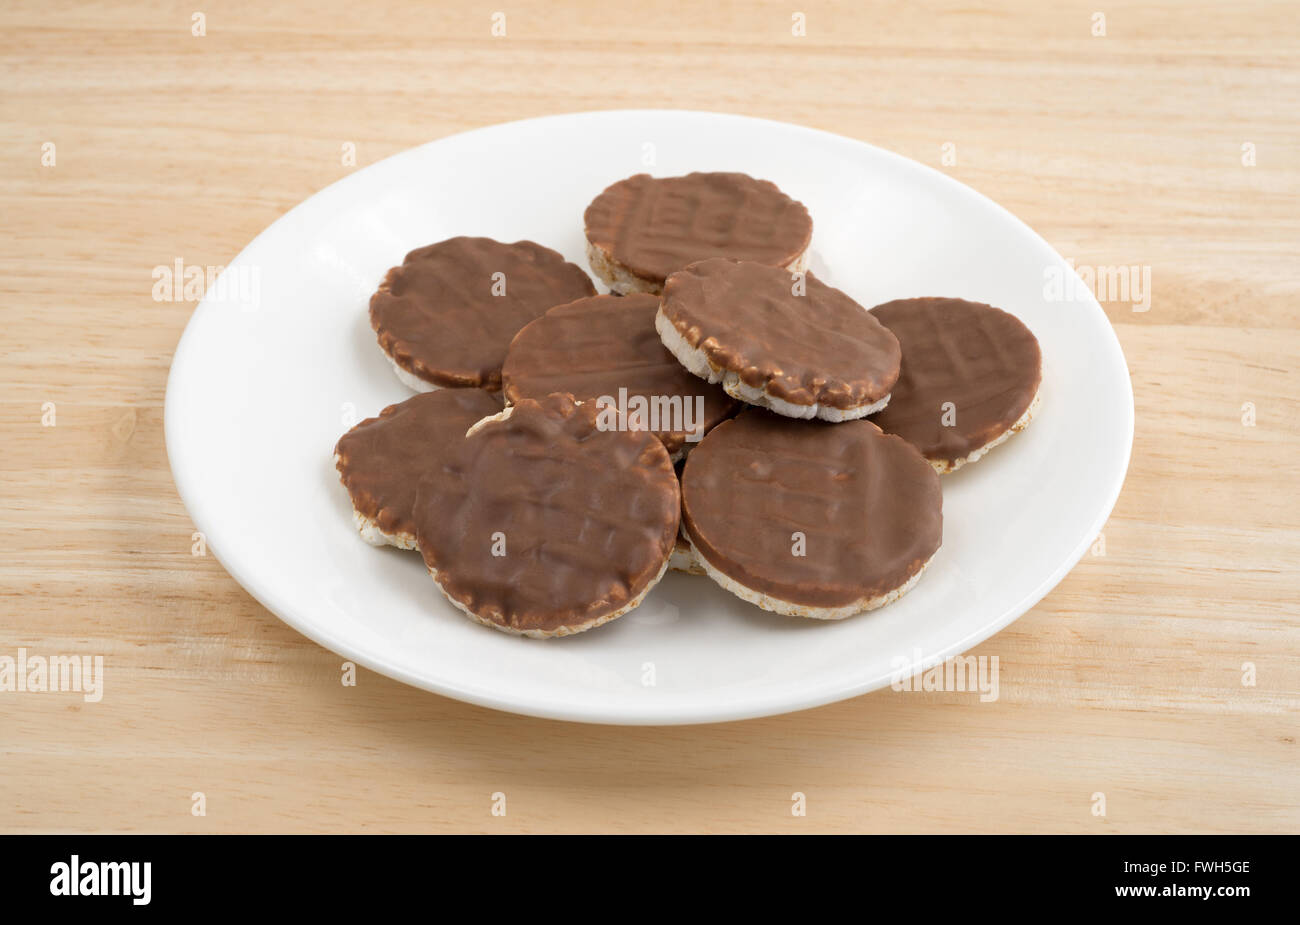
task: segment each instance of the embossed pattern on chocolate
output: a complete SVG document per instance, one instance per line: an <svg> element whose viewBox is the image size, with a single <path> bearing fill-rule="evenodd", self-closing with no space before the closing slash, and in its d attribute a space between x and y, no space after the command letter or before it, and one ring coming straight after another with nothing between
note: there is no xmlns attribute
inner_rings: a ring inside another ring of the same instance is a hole
<svg viewBox="0 0 1300 925"><path fill-rule="evenodd" d="M701 352L713 370L734 376L745 386L795 406L849 410L865 408L886 398L899 374L900 350L896 336L847 294L823 283L810 273L798 280L784 269L715 258L697 263L671 275L665 285L659 313L688 347Z"/></svg>
<svg viewBox="0 0 1300 925"><path fill-rule="evenodd" d="M663 345L653 325L659 299L642 293L619 297L601 294L554 308L522 329L512 342L503 367L503 392L508 403L524 398L541 398L556 392L570 393L580 402L602 398L643 400L642 425L653 429L672 455L682 451L687 441L687 424L699 438L733 411L737 403L721 390L686 371Z"/></svg>
<svg viewBox="0 0 1300 925"><path fill-rule="evenodd" d="M782 601L817 608L832 608L879 599L906 585L929 562L942 540L942 501L939 476L910 445L863 420L835 424L789 419L761 410L750 410L716 427L687 458L682 478L684 528L700 557L738 584Z"/></svg>
<svg viewBox="0 0 1300 925"><path fill-rule="evenodd" d="M775 184L740 173L728 172L711 173L695 172L681 177L655 178L642 173L613 184L594 199L583 214L588 241L638 277L660 283L673 272L693 262L713 257L726 257L784 267L790 265L809 247L813 223L805 207L782 192Z"/></svg>
<svg viewBox="0 0 1300 925"><path fill-rule="evenodd" d="M340 438L335 448L336 466L357 514L388 536L414 539L413 505L420 479L460 444L469 428L483 418L501 412L501 396L478 389L455 389L420 394L383 409L378 416L360 422Z"/></svg>
<svg viewBox="0 0 1300 925"><path fill-rule="evenodd" d="M417 538L425 563L451 602L476 620L509 632L540 636L567 635L597 626L631 609L661 577L674 548L680 513L680 492L671 461L661 442L649 433L598 429L594 404L577 404L568 395L552 395L540 401L525 398L497 419L485 421L472 431L454 456L421 483L415 507Z"/></svg>
<svg viewBox="0 0 1300 925"><path fill-rule="evenodd" d="M1025 416L1037 394L1041 380L1041 350L1035 337L1017 317L987 304L949 298L917 298L887 302L870 310L898 338L902 349L901 373L888 406L870 419L885 431L908 439L927 459L947 465L962 460L1006 434Z"/></svg>
<svg viewBox="0 0 1300 925"><path fill-rule="evenodd" d="M509 343L519 329L554 306L596 293L592 281L580 267L566 261L559 253L527 240L509 244L482 237L456 237L410 252L401 265L391 268L370 302L371 323L381 347L399 368L432 386L500 389L500 370Z"/></svg>

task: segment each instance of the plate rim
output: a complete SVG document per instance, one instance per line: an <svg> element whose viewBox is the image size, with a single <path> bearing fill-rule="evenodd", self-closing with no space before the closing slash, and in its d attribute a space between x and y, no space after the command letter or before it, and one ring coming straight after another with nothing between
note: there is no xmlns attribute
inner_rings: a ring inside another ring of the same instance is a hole
<svg viewBox="0 0 1300 925"><path fill-rule="evenodd" d="M184 369L184 358L196 348L195 320L212 309L206 293L189 317L170 360L164 400L164 444L175 488L195 529L205 534L208 552L244 590L276 618L324 648L373 671L416 688L483 707L537 718L602 725L663 726L729 722L798 712L861 696L888 685L889 676L876 676L800 698L747 698L741 703L713 703L702 706L676 705L668 712L649 708L602 710L598 704L528 703L495 692L489 687L473 687L421 677L342 642L317 622L298 618L291 603L257 585L233 555L228 560L206 527L206 510L185 468L185 449L178 444L178 368ZM1061 254L1028 224L990 197L932 166L862 140L805 125L733 113L684 109L624 109L614 108L557 113L485 125L442 136L398 152L359 169L318 190L274 220L243 247L221 272L229 272L263 241L328 200L336 199L370 172L453 139L535 123L602 117L670 117L755 123L855 148L860 147L937 179L939 185L991 207L1065 263ZM1073 570L1112 514L1127 477L1135 431L1135 410L1131 377L1117 332L1090 290L1077 304L1099 316L1122 370L1123 424L1122 462L1105 492L1106 500L1073 551L1062 559L1056 568L997 619L928 654L911 670L924 671L996 635L1035 606Z"/></svg>

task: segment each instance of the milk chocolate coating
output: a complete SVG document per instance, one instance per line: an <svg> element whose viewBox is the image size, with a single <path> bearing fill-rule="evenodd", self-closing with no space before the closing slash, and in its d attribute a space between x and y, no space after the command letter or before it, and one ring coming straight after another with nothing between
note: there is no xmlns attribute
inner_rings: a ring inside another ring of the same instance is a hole
<svg viewBox="0 0 1300 925"><path fill-rule="evenodd" d="M697 396L703 399L703 420L691 420L700 437L727 416L737 404L720 389L686 371L663 345L653 324L660 300L654 296L635 294L621 297L599 295L556 307L522 329L511 343L503 368L503 391L508 403L564 391L585 402L607 396L618 402L621 387L629 398L640 395L649 399L680 397L693 415ZM665 419L660 414L660 428L654 431L672 455L682 448L687 439L683 418ZM679 426L675 431L667 428L670 423ZM647 417L644 427L654 422Z"/></svg>
<svg viewBox="0 0 1300 925"><path fill-rule="evenodd" d="M862 420L834 424L790 419L755 408L717 426L687 458L682 479L683 523L697 550L710 564L740 584L784 601L820 608L838 607L889 593L917 573L940 546L942 535L942 503L939 475L909 444ZM805 556L793 555L796 531L805 534Z"/></svg>
<svg viewBox="0 0 1300 925"><path fill-rule="evenodd" d="M902 436L930 460L950 462L962 459L1007 431L1028 409L1041 383L1041 352L1036 338L1017 317L989 305L948 298L917 298L883 303L870 311L897 336L903 351L901 374L887 407L870 419L886 432ZM955 426L944 426L945 402L953 405Z"/></svg>
<svg viewBox="0 0 1300 925"><path fill-rule="evenodd" d="M341 437L335 448L337 470L355 509L389 535L415 534L412 511L420 478L440 463L463 439L467 429L482 418L501 412L501 396L478 389L457 389L423 393L383 409L377 417L364 420Z"/></svg>
<svg viewBox="0 0 1300 925"><path fill-rule="evenodd" d="M508 345L518 330L553 306L596 293L594 286L584 271L554 251L527 240L509 244L483 237L456 237L408 253L402 265L391 269L370 302L370 318L381 347L402 369L437 386L500 389L500 370ZM494 291L504 285L504 295L494 295Z"/></svg>
<svg viewBox="0 0 1300 925"><path fill-rule="evenodd" d="M788 270L715 258L697 263L670 275L664 288L660 310L690 345L702 350L713 366L736 373L745 384L797 405L820 405L847 410L874 403L889 394L899 374L900 348L894 335L848 295L821 282L809 272L804 278L805 294L793 295L794 280Z"/></svg>
<svg viewBox="0 0 1300 925"><path fill-rule="evenodd" d="M587 239L639 277L658 282L691 263L712 257L726 257L784 267L792 263L809 245L813 225L807 209L771 183L740 173L693 173L679 177L657 178L640 173L607 187L588 207L584 216Z"/></svg>
<svg viewBox="0 0 1300 925"><path fill-rule="evenodd" d="M569 395L552 395L542 400L520 399L506 420L486 423L466 439L451 459L421 483L415 511L419 548L446 593L481 619L518 632L580 629L625 607L656 580L674 547L680 508L680 492L670 459L661 442L649 433L597 429L595 404L576 405ZM494 534L504 535L505 556L493 556Z"/></svg>

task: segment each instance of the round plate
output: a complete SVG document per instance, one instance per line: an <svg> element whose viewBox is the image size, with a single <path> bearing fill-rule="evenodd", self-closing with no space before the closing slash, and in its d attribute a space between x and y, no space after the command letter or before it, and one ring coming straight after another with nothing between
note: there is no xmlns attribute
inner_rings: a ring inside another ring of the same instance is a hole
<svg viewBox="0 0 1300 925"><path fill-rule="evenodd" d="M174 357L166 395L166 444L177 487L196 526L230 574L275 615L320 644L379 673L450 697L525 714L591 722L645 724L709 722L770 715L837 701L887 685L904 664L928 667L989 637L1025 612L1062 579L1099 533L1121 488L1132 443L1133 407L1128 370L1109 322L1091 294L1053 285L1073 273L1045 241L997 204L933 169L860 142L793 125L728 115L674 111L613 111L554 116L494 126L442 139L364 168L312 197L269 227L231 263L193 314ZM1044 358L1043 407L1029 428L973 465L944 478L944 543L925 576L902 601L834 624L783 617L744 604L703 577L670 573L639 608L604 627L570 638L540 641L509 636L469 621L446 602L414 553L368 547L359 537L332 461L333 444L350 425L411 394L395 377L368 324L367 300L385 273L415 247L460 234L535 240L584 267L583 209L607 184L632 174L677 175L693 171L741 171L773 181L809 208L814 220L811 269L867 306L912 296L953 296L997 305L1019 316L1039 338Z"/></svg>

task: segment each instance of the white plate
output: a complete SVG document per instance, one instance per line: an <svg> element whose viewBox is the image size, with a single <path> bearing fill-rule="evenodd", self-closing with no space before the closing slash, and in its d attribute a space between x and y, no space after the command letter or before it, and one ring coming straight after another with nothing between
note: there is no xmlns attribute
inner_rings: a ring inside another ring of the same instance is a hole
<svg viewBox="0 0 1300 925"><path fill-rule="evenodd" d="M590 722L656 724L720 721L782 713L858 695L889 684L902 659L928 666L973 646L1014 621L1059 582L1093 541L1113 506L1126 470L1134 428L1131 385L1119 344L1101 308L1087 291L1070 302L1048 299L1047 274L1071 271L1042 238L995 203L937 171L863 143L808 128L729 115L672 111L613 111L556 116L499 125L442 139L363 169L310 198L263 232L229 267L190 320L173 360L166 398L166 446L178 488L197 529L236 580L278 617L318 643L377 672L450 697L525 714ZM807 205L814 219L812 270L865 305L911 296L955 296L999 305L1022 319L1040 340L1044 357L1043 408L1029 429L944 481L944 542L928 572L906 598L881 610L832 624L776 616L739 601L705 578L670 573L638 610L604 627L572 638L541 641L512 637L470 622L448 605L413 553L367 547L358 536L332 462L332 446L349 424L411 395L395 378L368 325L367 299L385 272L410 249L459 234L539 241L585 267L582 210L608 183L641 171L670 177L694 170L737 170L768 179Z"/></svg>

